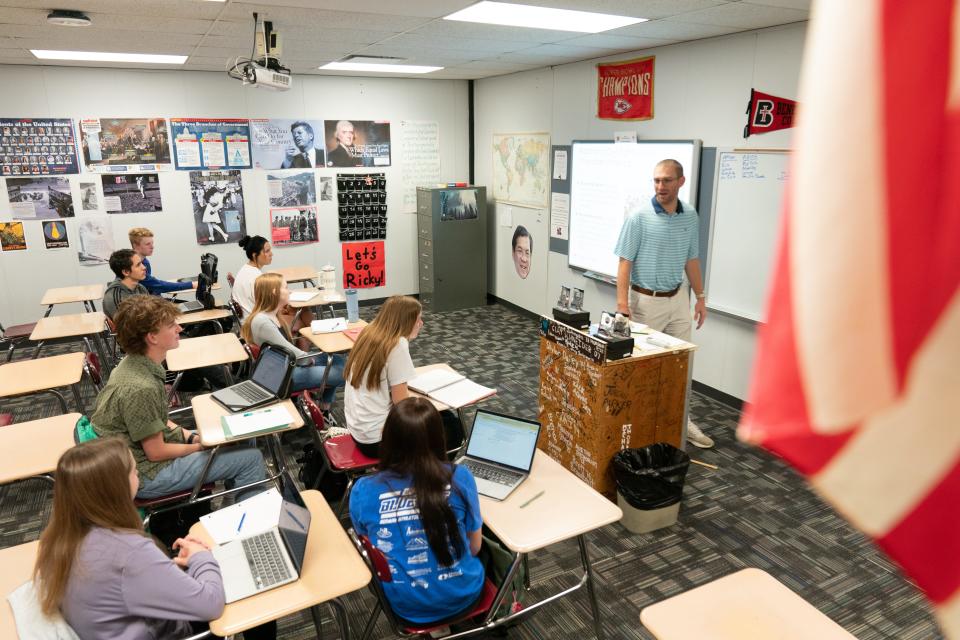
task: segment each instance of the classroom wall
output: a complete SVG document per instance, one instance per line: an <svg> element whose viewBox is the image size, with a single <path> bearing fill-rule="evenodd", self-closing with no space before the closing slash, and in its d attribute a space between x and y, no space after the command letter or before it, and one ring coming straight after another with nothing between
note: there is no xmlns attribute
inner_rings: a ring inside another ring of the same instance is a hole
<svg viewBox="0 0 960 640"><path fill-rule="evenodd" d="M807 23L797 24L651 49L592 61L582 62L476 81L475 97L476 183L490 186L493 160L491 142L493 133L549 131L552 144L570 144L572 140L612 139L615 131L636 130L639 139L701 139L704 146L768 148L790 148L790 130L742 139L750 88L795 100ZM695 356L694 379L740 399L746 398L755 344L756 324L713 312L692 339L700 346ZM584 277L568 267L566 254L547 253L548 211L540 211L540 252L534 251L534 269L542 268L547 288L537 291L527 288L508 270L500 270L491 281L491 292L535 313L549 313L563 284L585 288L586 306L596 320L602 310L615 309L615 287ZM627 59L655 54L655 119L641 122L613 122L596 119L595 62ZM500 255L509 249L511 228L497 223L493 241L496 251L495 264L509 264L509 257ZM537 211L526 210L525 217L537 220ZM650 180L650 176L638 176L638 180Z"/></svg>
<svg viewBox="0 0 960 640"><path fill-rule="evenodd" d="M400 120L438 121L442 180L466 180L468 176L467 81L317 76L296 76L292 90L276 92L246 87L222 73L202 72L104 69L0 65L0 86L4 87L1 112L4 117L134 117L141 116L391 120L393 166L386 168L388 199L388 226L386 248L387 286L360 290L360 299L418 292L415 214L401 213L401 173L398 161ZM114 277L107 266L79 266L77 223L84 215L78 208L77 217L67 221L70 248L45 250L40 221L24 221L28 250L0 253L0 321L7 325L36 320L42 312L39 302L46 288L110 281ZM125 235L130 227L145 226L155 231L157 249L152 262L156 276L167 279L197 274L200 254L210 251L218 256L223 289L218 297L225 300L227 271L236 271L246 259L237 245L197 245L187 171L170 171L160 174L163 212L111 215L116 249L129 246ZM319 202L320 242L276 249L273 266L333 264L342 279L341 259L335 202ZM247 233L270 237L265 171L256 169L242 171ZM5 189L0 194L0 220L11 219ZM317 176L335 176L336 169L316 169ZM69 305L56 313L81 312L80 305ZM78 176L72 176L74 199L78 203ZM99 182L99 176L82 174L83 179Z"/></svg>

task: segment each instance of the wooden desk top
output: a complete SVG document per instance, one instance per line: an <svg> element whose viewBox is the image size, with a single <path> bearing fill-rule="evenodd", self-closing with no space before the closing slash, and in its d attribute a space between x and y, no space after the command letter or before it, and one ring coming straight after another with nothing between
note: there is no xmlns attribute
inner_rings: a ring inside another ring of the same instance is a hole
<svg viewBox="0 0 960 640"><path fill-rule="evenodd" d="M0 365L0 397L14 396L74 384L80 381L83 371L84 353L76 352L67 354L20 361Z"/></svg>
<svg viewBox="0 0 960 640"><path fill-rule="evenodd" d="M309 300L300 302L291 300L288 304L293 308L302 308L345 302L345 295L339 291L331 290L324 290L313 287L294 290L297 293L308 292L313 292L317 294Z"/></svg>
<svg viewBox="0 0 960 640"><path fill-rule="evenodd" d="M30 341L42 341L70 337L88 336L105 330L105 315L101 312L89 312L87 313L73 314L41 318L37 323L30 337Z"/></svg>
<svg viewBox="0 0 960 640"><path fill-rule="evenodd" d="M319 275L318 271L315 267L308 265L302 265L298 266L273 268L269 272L282 274L287 283L293 283L302 282L308 280L319 281Z"/></svg>
<svg viewBox="0 0 960 640"><path fill-rule="evenodd" d="M201 394L191 399L196 426L202 444L206 446L213 446L225 443L227 439L223 431L220 418L232 413L212 399L211 394ZM289 412L294 421L288 428L275 431L277 432L297 429L305 425L302 417L291 401L287 399L281 403ZM258 407L258 409L267 407Z"/></svg>
<svg viewBox="0 0 960 640"><path fill-rule="evenodd" d="M0 637L15 640L18 636L12 610L7 598L9 594L25 582L31 579L33 568L36 561L39 542L35 541L11 547L0 549L0 567L4 567L0 574L0 620Z"/></svg>
<svg viewBox="0 0 960 640"><path fill-rule="evenodd" d="M779 640L856 640L852 635L784 585L760 569L748 568L723 577L645 608L641 612L641 623L659 640L686 640L690 638L710 638L714 640L763 640L775 638Z"/></svg>
<svg viewBox="0 0 960 640"><path fill-rule="evenodd" d="M528 553L593 530L621 519L622 513L619 507L591 488L542 451L537 449L530 475L505 501L496 501L481 495L480 504L483 520L512 552ZM519 507L542 491L545 493L523 508Z"/></svg>
<svg viewBox="0 0 960 640"><path fill-rule="evenodd" d="M168 352L166 359L168 370L177 372L202 367L219 365L242 361L250 357L234 333L224 333L193 338L181 339L178 348Z"/></svg>
<svg viewBox="0 0 960 640"><path fill-rule="evenodd" d="M76 422L82 416L78 413L71 413L27 422L12 424L0 429L0 450L9 453L0 469L0 485L54 471L60 456L74 445L73 433Z"/></svg>
<svg viewBox="0 0 960 640"><path fill-rule="evenodd" d="M83 285L55 288L48 289L41 300L41 305L45 306L69 303L92 301L97 301L102 299L105 288L103 284L93 284L91 285Z"/></svg>
<svg viewBox="0 0 960 640"><path fill-rule="evenodd" d="M207 321L216 320L233 316L232 312L226 309L207 309L189 313L182 315L177 318L177 324L184 325Z"/></svg>
<svg viewBox="0 0 960 640"><path fill-rule="evenodd" d="M218 636L232 635L255 626L308 608L364 587L371 580L371 574L320 492L309 490L301 494L312 516L304 562L304 571L297 581L226 605L223 615L210 623L210 630ZM212 545L212 540L199 522L190 529L190 533Z"/></svg>
<svg viewBox="0 0 960 640"><path fill-rule="evenodd" d="M300 335L308 339L312 344L325 353L334 353L348 351L352 350L355 341L349 339L340 332L313 334L310 327L304 327L299 331ZM368 323L363 320L359 320L353 323L348 323L347 328L354 328L366 326Z"/></svg>

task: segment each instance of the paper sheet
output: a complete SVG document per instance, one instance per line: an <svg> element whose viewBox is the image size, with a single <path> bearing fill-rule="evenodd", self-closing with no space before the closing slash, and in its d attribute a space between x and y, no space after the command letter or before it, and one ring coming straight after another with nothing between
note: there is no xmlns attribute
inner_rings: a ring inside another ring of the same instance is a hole
<svg viewBox="0 0 960 640"><path fill-rule="evenodd" d="M347 328L346 320L342 318L335 318L331 319L316 320L311 323L311 330L313 334L331 333L343 331Z"/></svg>
<svg viewBox="0 0 960 640"><path fill-rule="evenodd" d="M282 505L282 496L275 487L264 492L209 514L201 516L200 520L216 544L221 545L236 539L264 532L277 525Z"/></svg>
<svg viewBox="0 0 960 640"><path fill-rule="evenodd" d="M550 236L555 238L564 239L569 239L569 226L570 198L569 194L559 193L555 192L551 194L551 207Z"/></svg>
<svg viewBox="0 0 960 640"><path fill-rule="evenodd" d="M418 375L409 381L408 386L413 389L422 393L429 394L435 390L464 379L464 376L454 371L443 369L436 369Z"/></svg>
<svg viewBox="0 0 960 640"><path fill-rule="evenodd" d="M220 417L225 430L229 430L230 439L245 435L288 425L295 422L286 407L278 404L267 408Z"/></svg>
<svg viewBox="0 0 960 640"><path fill-rule="evenodd" d="M295 291L290 293L290 298L289 298L291 302L305 302L319 295L319 293L310 291L305 292Z"/></svg>

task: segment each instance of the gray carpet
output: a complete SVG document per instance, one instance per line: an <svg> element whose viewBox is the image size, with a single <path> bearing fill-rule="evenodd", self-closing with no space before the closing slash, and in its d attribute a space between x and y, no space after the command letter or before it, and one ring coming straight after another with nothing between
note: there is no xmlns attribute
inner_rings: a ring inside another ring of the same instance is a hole
<svg viewBox="0 0 960 640"><path fill-rule="evenodd" d="M694 392L691 416L718 444L712 451L692 450L693 457L719 466L718 471L691 465L677 525L645 535L632 535L617 523L588 535L604 631L610 639L653 638L638 622L642 608L745 567L757 567L767 571L861 640L942 638L924 598L873 545L812 493L798 475L772 455L738 442L733 435L739 412ZM477 382L498 388L497 396L483 404L490 409L535 419L538 399L538 338L536 321L499 304L461 311L425 314L425 327L410 347L415 364L446 362ZM0 487L0 548L36 539L49 511L51 494L44 482L30 481ZM590 611L585 591L543 609L530 622L509 631L510 638L594 638ZM565 542L531 555L532 596L537 597L576 583L579 560L575 542ZM0 403L0 411L13 412L18 422L58 413L56 403L47 400L19 399ZM365 590L344 597L353 632L360 631L373 598ZM296 639L316 637L309 615L301 614L280 620L280 638ZM80 349L79 343L45 348L44 355ZM324 637L334 637L335 624L325 611ZM88 408L94 405L94 389L85 381L83 390ZM391 637L381 618L375 638ZM371 319L377 308L364 307L362 317ZM291 440L288 453L294 454L299 440Z"/></svg>

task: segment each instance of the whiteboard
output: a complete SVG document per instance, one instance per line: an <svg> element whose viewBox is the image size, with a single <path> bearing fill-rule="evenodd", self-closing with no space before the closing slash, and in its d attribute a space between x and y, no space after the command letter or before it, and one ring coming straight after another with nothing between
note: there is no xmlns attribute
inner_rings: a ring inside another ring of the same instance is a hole
<svg viewBox="0 0 960 640"><path fill-rule="evenodd" d="M707 307L758 322L762 320L769 279L772 271L782 210L782 200L788 173L789 153L781 151L719 149L717 153L707 272Z"/></svg>
<svg viewBox="0 0 960 640"><path fill-rule="evenodd" d="M678 141L639 141L635 143L616 143L605 141L574 141L572 145L572 159L570 177L571 192L568 266L594 272L615 279L619 260L614 251L624 219L640 206L647 204L654 195L653 172L658 161L671 158L677 160L683 168L686 181L679 194L680 199L696 207L695 196L697 192L701 145L700 140L682 140Z"/></svg>

